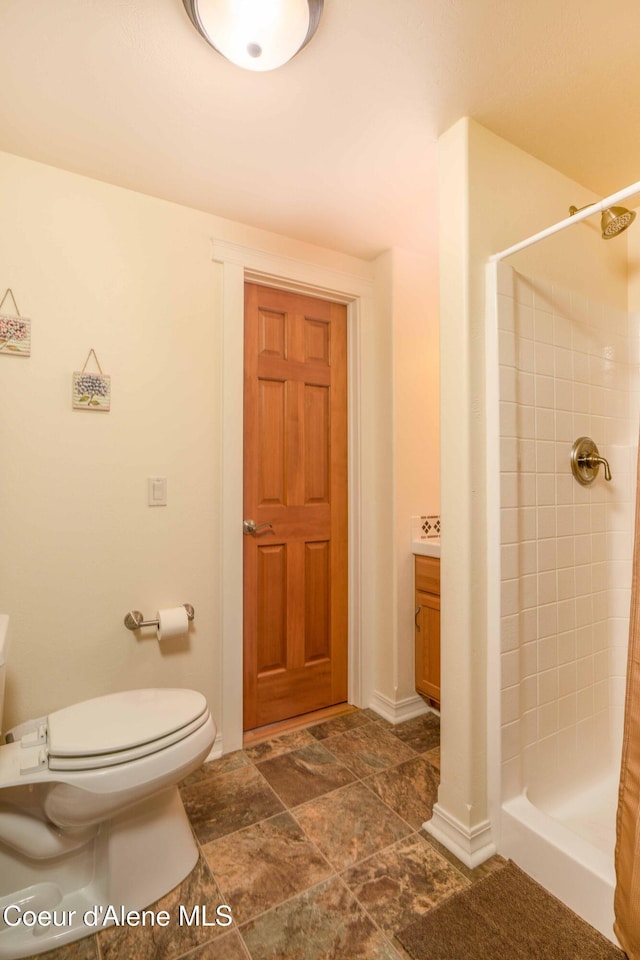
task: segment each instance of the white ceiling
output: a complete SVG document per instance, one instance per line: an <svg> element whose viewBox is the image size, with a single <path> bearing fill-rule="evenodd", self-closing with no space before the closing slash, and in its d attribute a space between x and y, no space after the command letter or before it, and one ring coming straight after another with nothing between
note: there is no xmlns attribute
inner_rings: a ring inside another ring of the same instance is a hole
<svg viewBox="0 0 640 960"><path fill-rule="evenodd" d="M603 196L640 178L640 4L635 0L389 0L327 0L318 32L308 47L288 65L267 75L244 72L221 58L194 31L180 0L0 0L1 75L0 100L0 149L291 236L367 258L393 245L428 251L434 247L437 136L466 114Z"/></svg>

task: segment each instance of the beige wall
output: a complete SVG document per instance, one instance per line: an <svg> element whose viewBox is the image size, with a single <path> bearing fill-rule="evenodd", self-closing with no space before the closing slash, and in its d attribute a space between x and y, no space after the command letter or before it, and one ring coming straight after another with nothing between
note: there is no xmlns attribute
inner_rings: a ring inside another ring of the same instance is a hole
<svg viewBox="0 0 640 960"><path fill-rule="evenodd" d="M415 695L414 674L414 559L411 550L409 517L418 515L439 513L440 487L438 284L438 256L425 257L397 249L392 252L393 287L394 372L395 504L397 569L396 645L398 653L395 671L397 696L400 700Z"/></svg>
<svg viewBox="0 0 640 960"><path fill-rule="evenodd" d="M217 532L219 404L219 336L216 324L216 276L208 257L210 218L4 154L0 159L0 215L5 226L0 243L3 282L12 287L22 313L32 318L32 356L27 359L3 357L0 375L2 449L10 468L1 474L0 607L10 615L11 646L5 721L9 723L90 696L137 685L195 685L216 702L219 689L216 633L218 557L214 548ZM122 626L123 615L134 606L147 615L185 600L195 605L197 618L186 649L178 645L161 652L154 639L139 640ZM91 347L112 379L111 413L93 413L71 410L71 372L81 368ZM146 506L146 477L167 476L169 506L152 509Z"/></svg>
<svg viewBox="0 0 640 960"><path fill-rule="evenodd" d="M472 845L479 844L488 813L486 660L487 646L499 638L486 636L487 581L486 432L485 389L485 264L489 256L566 217L570 203L579 206L599 199L561 174L469 120L463 118L440 141L441 356L442 480L441 508L444 536L442 564L442 699L443 703L442 778L438 804ZM512 266L541 280L560 284L615 307L626 307L626 240L603 243L592 220L511 258Z"/></svg>
<svg viewBox="0 0 640 960"><path fill-rule="evenodd" d="M0 240L4 284L13 288L21 312L33 319L31 358L0 357L0 435L4 465L0 475L0 608L11 615L11 649L4 725L98 694L143 685L191 685L205 692L216 712L221 690L219 628L220 325L218 270L211 261L210 242L213 235L348 272L363 272L360 261L4 154L0 156L0 216L5 227ZM153 636L141 640L122 626L123 615L133 606L152 616L158 608L186 601L194 604L197 616L187 642L159 647ZM71 410L71 373L81 368L91 346L113 380L110 413ZM146 506L146 478L155 474L168 477L168 507Z"/></svg>
<svg viewBox="0 0 640 960"><path fill-rule="evenodd" d="M380 256L375 263L379 311L388 319L384 334L378 338L379 354L368 361L377 365L378 375L369 381L374 393L368 402L379 411L371 421L380 466L377 493L364 503L363 525L367 525L377 513L381 518L374 557L366 557L364 562L387 565L391 559L391 577L381 596L369 598L377 608L377 620L384 623L388 636L387 643L380 636L372 689L398 708L409 698L416 698L414 663L414 561L411 542L411 517L432 510L439 511L439 371L437 259L395 248ZM393 447L385 451L386 435L392 437Z"/></svg>
<svg viewBox="0 0 640 960"><path fill-rule="evenodd" d="M479 278L487 257L567 217L570 204L579 207L602 199L559 172L471 121L468 126L470 168L469 173L470 246L474 273ZM627 309L627 233L612 241L601 241L599 216L594 216L509 258L510 265L520 272L583 294L593 300L622 309ZM470 296L479 296L475 284Z"/></svg>
<svg viewBox="0 0 640 960"><path fill-rule="evenodd" d="M638 228L640 222L637 218L632 228L626 231L628 255L628 308L630 312L637 313L640 309L640 231ZM631 206L635 206L639 198L635 198L626 205Z"/></svg>
<svg viewBox="0 0 640 960"><path fill-rule="evenodd" d="M413 637L407 629L397 637L394 583L408 548L393 549L396 528L409 528L409 515L435 492L433 463L416 459L408 476L409 446L423 417L403 422L415 392L416 409L433 402L433 376L420 383L410 341L417 335L426 346L422 323L432 323L428 343L433 346L433 310L415 312L425 289L420 265L408 255L394 252L375 265L8 155L0 153L0 258L3 287L12 286L22 313L33 321L31 358L0 357L0 437L4 465L0 475L0 610L10 613L10 660L4 726L103 692L146 685L188 685L204 691L218 717L223 684L219 620L221 427L221 268L211 261L211 238L223 239L353 275L375 277L374 322L360 332L362 411L359 437L363 492L361 541L363 592L372 606L363 612L366 690L381 685L388 696L396 697L386 661L409 663ZM186 601L195 604L196 618L187 642L159 646L150 630L141 640L122 626L123 615L133 607L150 617L158 608ZM80 368L92 346L113 383L110 413L71 410L71 373ZM147 476L168 477L168 507L149 508L146 503ZM398 499L403 498L406 517L396 516L394 432L401 466ZM394 351L412 366L411 381L394 374ZM402 689L413 686L405 665Z"/></svg>

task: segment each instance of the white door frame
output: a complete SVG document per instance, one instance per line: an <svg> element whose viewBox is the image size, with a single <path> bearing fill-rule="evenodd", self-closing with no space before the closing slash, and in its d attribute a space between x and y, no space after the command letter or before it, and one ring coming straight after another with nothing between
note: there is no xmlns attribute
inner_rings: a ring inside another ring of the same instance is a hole
<svg viewBox="0 0 640 960"><path fill-rule="evenodd" d="M372 321L374 286L365 262L360 276L233 243L213 239L212 259L221 265L222 360L221 365L221 426L220 601L221 739L216 742L217 753L241 749L243 733L243 561L242 532L243 508L243 448L244 318L244 282L250 281L343 303L347 306L348 354L349 512L349 637L349 702L359 706L368 704L371 692L367 671L363 669L366 659L366 639L360 632L360 611L362 606L361 551L361 469L360 446L361 385L360 368L362 328Z"/></svg>

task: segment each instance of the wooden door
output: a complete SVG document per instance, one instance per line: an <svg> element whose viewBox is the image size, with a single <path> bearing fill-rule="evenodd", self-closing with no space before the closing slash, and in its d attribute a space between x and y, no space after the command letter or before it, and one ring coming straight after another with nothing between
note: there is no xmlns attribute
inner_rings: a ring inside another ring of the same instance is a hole
<svg viewBox="0 0 640 960"><path fill-rule="evenodd" d="M346 310L345 306L249 283L245 285L244 518L257 525L258 531L244 536L244 729L250 729L347 700L347 413Z"/></svg>

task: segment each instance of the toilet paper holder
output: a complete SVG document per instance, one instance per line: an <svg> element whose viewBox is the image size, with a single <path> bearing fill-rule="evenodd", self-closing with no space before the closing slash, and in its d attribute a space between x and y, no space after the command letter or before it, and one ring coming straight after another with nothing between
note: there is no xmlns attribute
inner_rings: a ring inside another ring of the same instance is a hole
<svg viewBox="0 0 640 960"><path fill-rule="evenodd" d="M159 627L159 619L153 619L145 620L142 613L136 609L128 612L124 619L124 625L130 630L135 630L144 627L152 626ZM193 621L195 613L194 608L190 603L183 604L187 614L188 621Z"/></svg>

